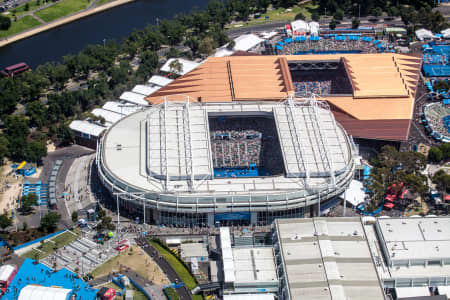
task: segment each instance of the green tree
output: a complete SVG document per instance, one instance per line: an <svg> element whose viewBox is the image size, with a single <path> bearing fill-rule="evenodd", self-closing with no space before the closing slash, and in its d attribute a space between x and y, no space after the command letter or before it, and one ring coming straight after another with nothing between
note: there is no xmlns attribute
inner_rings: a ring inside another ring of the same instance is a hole
<svg viewBox="0 0 450 300"><path fill-rule="evenodd" d="M337 24L336 23L335 19L333 17L329 24L329 28L332 30L333 30L335 29Z"/></svg>
<svg viewBox="0 0 450 300"><path fill-rule="evenodd" d="M23 231L27 231L28 227L28 225L26 221L24 221L22 225L22 229Z"/></svg>
<svg viewBox="0 0 450 300"><path fill-rule="evenodd" d="M227 45L227 49L229 50L233 50L235 46L235 44L236 44L234 40L231 40Z"/></svg>
<svg viewBox="0 0 450 300"><path fill-rule="evenodd" d="M50 212L45 215L45 216L41 218L41 222L40 224L42 229L46 232L51 232L55 230L61 218L61 215L55 212Z"/></svg>
<svg viewBox="0 0 450 300"><path fill-rule="evenodd" d="M38 165L41 163L43 156L44 158L47 154L47 149L46 142L44 141L33 141L26 144L25 156L26 160L37 163Z"/></svg>
<svg viewBox="0 0 450 300"><path fill-rule="evenodd" d="M29 11L29 3L27 2L24 7L24 11Z"/></svg>
<svg viewBox="0 0 450 300"><path fill-rule="evenodd" d="M0 229L1 227L3 231L4 230L8 227L12 225L12 220L7 214L4 214L0 215Z"/></svg>
<svg viewBox="0 0 450 300"><path fill-rule="evenodd" d="M73 132L68 126L63 123L58 126L57 131L56 137L58 142L60 145L61 146L67 146L73 143L75 139L74 133Z"/></svg>
<svg viewBox="0 0 450 300"><path fill-rule="evenodd" d="M211 37L207 36L200 42L199 47L199 51L200 53L208 56L212 54L217 46L217 45L213 39Z"/></svg>
<svg viewBox="0 0 450 300"><path fill-rule="evenodd" d="M1 14L0 15L0 30L8 30L10 28L11 24L11 19L8 17Z"/></svg>
<svg viewBox="0 0 450 300"><path fill-rule="evenodd" d="M439 170L439 171L435 173L432 179L432 182L436 184L436 189L437 187L438 191L442 191L448 193L450 193L450 175L448 175L445 171L441 170Z"/></svg>
<svg viewBox="0 0 450 300"><path fill-rule="evenodd" d="M25 157L25 152L27 141L27 136L29 132L28 123L26 119L23 116L16 115L12 116L8 116L5 120L5 125L6 129L5 131L5 135L8 140L8 152L10 156L13 160L23 160Z"/></svg>
<svg viewBox="0 0 450 300"><path fill-rule="evenodd" d="M180 75L183 71L183 66L181 62L177 59L175 59L169 64L170 72L173 73Z"/></svg>
<svg viewBox="0 0 450 300"><path fill-rule="evenodd" d="M320 14L318 12L314 11L311 15L311 19L316 22L318 22L320 19Z"/></svg>
<svg viewBox="0 0 450 300"><path fill-rule="evenodd" d="M444 156L443 155L443 154L439 147L431 147L428 153L428 160L436 163L442 161Z"/></svg>
<svg viewBox="0 0 450 300"><path fill-rule="evenodd" d="M75 212L72 212L71 218L73 223L77 223L78 219L78 215L77 211L73 211Z"/></svg>
<svg viewBox="0 0 450 300"><path fill-rule="evenodd" d="M358 28L360 24L360 20L357 18L353 18L352 21L352 27L353 29L357 29Z"/></svg>
<svg viewBox="0 0 450 300"><path fill-rule="evenodd" d="M343 20L344 16L344 11L341 9L337 9L333 16L335 20L339 20L339 21Z"/></svg>
<svg viewBox="0 0 450 300"><path fill-rule="evenodd" d="M29 213L31 211L32 207L38 205L38 201L37 203L38 198L36 194L32 193L29 194L25 195L23 195L20 200L20 201L22 209L25 213Z"/></svg>
<svg viewBox="0 0 450 300"><path fill-rule="evenodd" d="M296 13L295 20L304 20L306 19L303 13L302 12L299 12L297 15Z"/></svg>
<svg viewBox="0 0 450 300"><path fill-rule="evenodd" d="M449 85L446 81L442 80L438 81L433 84L433 89L437 91L442 91L446 92L448 91L450 86Z"/></svg>
<svg viewBox="0 0 450 300"><path fill-rule="evenodd" d="M0 134L0 164L1 166L4 162L4 158L8 156L9 152L8 148L9 144L9 142L7 138L2 134Z"/></svg>
<svg viewBox="0 0 450 300"><path fill-rule="evenodd" d="M142 53L141 57L141 61L137 72L137 75L143 77L141 78L146 78L152 75L158 65L158 56L155 51L149 50L147 50Z"/></svg>

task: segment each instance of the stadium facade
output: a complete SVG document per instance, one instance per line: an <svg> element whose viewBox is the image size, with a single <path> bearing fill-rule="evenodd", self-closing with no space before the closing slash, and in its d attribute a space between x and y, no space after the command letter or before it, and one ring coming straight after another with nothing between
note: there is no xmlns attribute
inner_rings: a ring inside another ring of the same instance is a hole
<svg viewBox="0 0 450 300"><path fill-rule="evenodd" d="M269 224L276 218L300 217L314 215L328 206L338 195L342 194L352 179L355 167L353 157L355 150L352 140L335 120L326 102L316 101L314 97L299 99L290 96L284 101L244 101L228 103L192 103L189 96L171 96L145 110L134 113L110 127L99 140L96 159L99 177L121 207L145 219L148 223L191 225L236 224Z"/></svg>

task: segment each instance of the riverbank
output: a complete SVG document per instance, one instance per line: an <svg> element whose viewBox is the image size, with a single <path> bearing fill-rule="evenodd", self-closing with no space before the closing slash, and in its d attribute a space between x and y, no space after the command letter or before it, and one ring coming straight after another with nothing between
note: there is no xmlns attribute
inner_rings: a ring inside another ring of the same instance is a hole
<svg viewBox="0 0 450 300"><path fill-rule="evenodd" d="M95 7L88 9L54 21L21 33L11 36L0 41L0 47L7 45L32 36L51 29L73 22L88 16L96 14L112 8L126 4L136 0L116 0L111 2Z"/></svg>

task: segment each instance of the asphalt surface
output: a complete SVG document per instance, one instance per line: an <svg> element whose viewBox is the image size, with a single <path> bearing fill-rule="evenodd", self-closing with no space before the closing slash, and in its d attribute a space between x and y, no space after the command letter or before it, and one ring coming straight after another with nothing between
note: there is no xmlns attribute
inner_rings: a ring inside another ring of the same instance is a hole
<svg viewBox="0 0 450 300"><path fill-rule="evenodd" d="M167 276L170 282L175 283L181 283L182 281L181 279L172 267L158 252L145 238L141 237L135 239L136 243L141 246L144 251L154 260ZM181 300L192 300L191 293L185 285L181 287L176 289L177 292Z"/></svg>

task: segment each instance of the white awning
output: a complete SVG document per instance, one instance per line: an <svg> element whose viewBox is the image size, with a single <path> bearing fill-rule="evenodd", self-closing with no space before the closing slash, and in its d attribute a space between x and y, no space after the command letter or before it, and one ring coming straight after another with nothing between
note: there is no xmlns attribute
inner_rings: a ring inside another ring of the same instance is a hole
<svg viewBox="0 0 450 300"><path fill-rule="evenodd" d="M140 94L146 96L148 96L157 91L161 87L151 87L143 85L137 85L133 88L132 92Z"/></svg>
<svg viewBox="0 0 450 300"><path fill-rule="evenodd" d="M293 31L305 32L309 32L309 27L308 23L302 20L297 20L292 22L291 21L291 26Z"/></svg>
<svg viewBox="0 0 450 300"><path fill-rule="evenodd" d="M103 109L104 108L97 108L91 111L91 113L95 116L104 118L106 122L113 124L122 119L123 115L122 115L118 113Z"/></svg>
<svg viewBox="0 0 450 300"><path fill-rule="evenodd" d="M430 292L428 287L424 286L425 287L409 287L395 288L396 296L397 294L397 299L401 298L418 297L430 296Z"/></svg>
<svg viewBox="0 0 450 300"><path fill-rule="evenodd" d="M172 79L157 75L153 75L149 80L148 83L154 85L158 86L163 87L173 82L173 79Z"/></svg>
<svg viewBox="0 0 450 300"><path fill-rule="evenodd" d="M417 39L421 41L425 39L430 39L434 38L434 37L433 33L429 30L424 29L420 29L415 31L415 36L416 34Z"/></svg>
<svg viewBox="0 0 450 300"><path fill-rule="evenodd" d="M259 293L255 294L229 294L231 295L224 294L223 296L223 300L274 300L275 298L274 294L264 293Z"/></svg>
<svg viewBox="0 0 450 300"><path fill-rule="evenodd" d="M196 68L196 67L200 65L200 63L195 62L180 58L170 58L161 68L160 70L164 72L173 72L179 75L184 75L189 72ZM170 65L174 60L178 60L181 63L182 67L180 72L171 70Z"/></svg>
<svg viewBox="0 0 450 300"><path fill-rule="evenodd" d="M234 39L235 45L233 49L233 50L238 51L247 51L253 48L263 42L264 40L253 34L246 34L248 35L244 35L237 37L239 38Z"/></svg>
<svg viewBox="0 0 450 300"><path fill-rule="evenodd" d="M18 300L68 300L72 291L71 289L57 288L48 287L33 285L28 285L21 290L19 295Z"/></svg>
<svg viewBox="0 0 450 300"><path fill-rule="evenodd" d="M72 130L77 131L83 134L96 137L100 136L100 134L107 128L102 126L101 126L85 121L75 120L71 122L69 126Z"/></svg>
<svg viewBox="0 0 450 300"><path fill-rule="evenodd" d="M123 115L128 115L133 113L141 109L141 107L134 104L123 104L119 102L113 101L109 101L104 104L102 108L106 110L114 112Z"/></svg>
<svg viewBox="0 0 450 300"><path fill-rule="evenodd" d="M132 103L139 105L146 106L149 104L145 99L146 96L132 92L127 92L129 91L125 92L120 96L120 100L126 101Z"/></svg>

